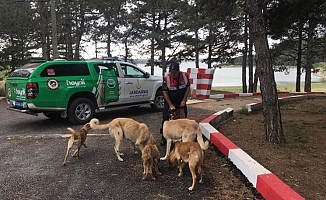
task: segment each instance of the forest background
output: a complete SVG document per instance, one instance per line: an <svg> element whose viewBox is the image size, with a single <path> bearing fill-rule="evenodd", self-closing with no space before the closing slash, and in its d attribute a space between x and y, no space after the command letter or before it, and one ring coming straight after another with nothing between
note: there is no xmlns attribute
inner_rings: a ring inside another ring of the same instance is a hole
<svg viewBox="0 0 326 200"><path fill-rule="evenodd" d="M100 1L86 0L52 0L48 1L40 0L2 0L0 6L0 62L1 70L11 71L33 59L40 59L49 60L59 58L70 60L81 60L90 44L94 46L95 52L91 55L103 55L110 56L115 52L120 52L117 56L127 60L133 60L139 56L148 58L148 63L152 68L152 73L156 64L163 68L164 74L168 62L173 59L181 60L195 60L195 67L199 67L199 62L205 62L209 68L223 64L242 64L244 71L249 66L249 80L243 80L243 90L251 92L257 90L258 74L250 70L256 63L255 51L253 43L254 36L249 26L248 1L244 0L222 0L218 1L210 0L149 0L145 1L125 0L104 0ZM274 70L284 70L288 66L296 66L298 75L304 70L315 72L315 64L326 60L326 43L325 36L326 14L326 3L322 0L305 1L301 0L257 0L262 13L267 37L279 42L269 46ZM299 79L296 84L301 84ZM308 87L304 90L312 90Z"/></svg>
<svg viewBox="0 0 326 200"><path fill-rule="evenodd" d="M0 6L0 65L9 72L13 70L32 59L34 54L41 49L41 58L45 60L61 58L69 60L82 60L81 53L85 48L83 43L93 41L96 48L95 54L97 58L97 42L106 43L105 51L107 56L111 56L111 44L122 44L124 48L124 59L132 58L131 47L136 46L140 55L146 55L150 57L148 64L151 68L151 74L154 74L154 68L158 63L164 75L169 61L174 60L180 61L190 59L195 61L195 67L199 67L200 55L205 57L202 61L207 63L208 68L213 67L212 62L219 64L232 63L235 57L241 55L242 59L242 92L256 92L259 80L262 99L265 132L266 138L270 143L284 145L285 138L283 133L279 102L277 96L277 88L273 71L286 69L289 65L296 66L297 70L296 83L296 92L301 92L300 77L301 73L305 70L304 92L311 92L311 73L316 71L313 64L325 60L325 46L326 2L322 0L218 0L149 0L145 1L125 0L104 0L100 1L86 0L52 0L48 1L40 0L2 0ZM269 46L267 37L279 41L277 45ZM247 81L246 76L247 65L249 76Z"/></svg>

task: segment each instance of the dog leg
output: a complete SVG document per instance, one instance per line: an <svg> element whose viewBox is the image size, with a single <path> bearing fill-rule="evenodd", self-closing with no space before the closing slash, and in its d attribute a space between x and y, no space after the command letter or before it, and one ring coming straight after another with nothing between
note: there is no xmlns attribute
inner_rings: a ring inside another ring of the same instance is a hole
<svg viewBox="0 0 326 200"><path fill-rule="evenodd" d="M114 150L116 155L117 155L118 160L122 162L123 162L123 159L120 157L123 156L123 153L120 152L120 144L123 138L119 135L121 134L116 134L114 135L115 141Z"/></svg>
<svg viewBox="0 0 326 200"><path fill-rule="evenodd" d="M161 175L160 171L159 173L158 164L158 160L157 158L154 162L154 164L155 170L157 175Z"/></svg>
<svg viewBox="0 0 326 200"><path fill-rule="evenodd" d="M153 167L154 163L152 159L151 162L148 164L150 164L149 167L149 176L151 180L156 180L156 179L153 175Z"/></svg>
<svg viewBox="0 0 326 200"><path fill-rule="evenodd" d="M72 156L75 157L76 157L80 158L79 154L81 146L77 146L79 147L77 148Z"/></svg>
<svg viewBox="0 0 326 200"><path fill-rule="evenodd" d="M134 153L134 154L138 154L139 152L137 150L135 143L131 142L131 146Z"/></svg>
<svg viewBox="0 0 326 200"><path fill-rule="evenodd" d="M144 168L142 180L146 180L148 172L148 170L147 165L148 165L146 160L144 160L143 163L143 168Z"/></svg>
<svg viewBox="0 0 326 200"><path fill-rule="evenodd" d="M79 152L82 145L81 141L77 141L79 142L75 142L75 143L77 147L77 149L72 156L75 157L77 157L75 156L79 157Z"/></svg>
<svg viewBox="0 0 326 200"><path fill-rule="evenodd" d="M70 141L69 139L66 153L63 163L63 164L65 167L66 163L68 156L69 152L73 145L73 141L71 139Z"/></svg>
<svg viewBox="0 0 326 200"><path fill-rule="evenodd" d="M184 162L181 161L183 160L178 160L178 164L179 172L178 176L180 177L183 176L183 172Z"/></svg>
<svg viewBox="0 0 326 200"><path fill-rule="evenodd" d="M166 160L170 152L171 145L172 141L171 139L167 139L166 149L166 153L165 157L159 159L162 160Z"/></svg>
<svg viewBox="0 0 326 200"><path fill-rule="evenodd" d="M190 164L189 162L189 167L192 177L192 186L188 188L190 191L194 190L195 185L197 177L196 178L195 166L190 165Z"/></svg>
<svg viewBox="0 0 326 200"><path fill-rule="evenodd" d="M119 140L116 140L116 143L114 148L115 150L116 155L119 161L123 162L124 161L121 157L121 155L123 155L123 153L121 153L119 149L120 149L120 146L121 140L117 139Z"/></svg>
<svg viewBox="0 0 326 200"><path fill-rule="evenodd" d="M203 174L202 163L199 163L198 168L198 173L200 174L200 178L199 183L203 183L204 182L203 179Z"/></svg>

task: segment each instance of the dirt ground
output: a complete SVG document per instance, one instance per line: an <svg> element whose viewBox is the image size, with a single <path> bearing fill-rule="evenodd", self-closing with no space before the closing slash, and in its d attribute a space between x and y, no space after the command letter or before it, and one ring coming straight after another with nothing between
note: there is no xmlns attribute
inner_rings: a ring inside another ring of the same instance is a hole
<svg viewBox="0 0 326 200"><path fill-rule="evenodd" d="M281 114L284 134L286 139L286 145L282 147L276 144L271 144L265 141L265 136L263 124L264 117L261 111L255 114L245 115L239 112L246 104L256 100L260 100L259 95L255 98L251 97L242 97L220 100L207 100L203 103L196 104L191 106L197 107L210 108L218 111L230 106L234 111L234 118L217 129L266 168L277 176L297 192L307 199L320 200L326 199L326 170L325 166L326 156L326 152L324 148L326 141L326 125L325 121L326 113L326 98L309 99L281 105ZM196 117L200 118L201 114ZM242 199L240 195L238 199Z"/></svg>

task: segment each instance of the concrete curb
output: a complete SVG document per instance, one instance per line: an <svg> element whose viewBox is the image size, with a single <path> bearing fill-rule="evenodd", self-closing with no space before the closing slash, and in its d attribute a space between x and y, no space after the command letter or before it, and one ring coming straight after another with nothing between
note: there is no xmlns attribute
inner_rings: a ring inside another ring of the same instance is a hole
<svg viewBox="0 0 326 200"><path fill-rule="evenodd" d="M325 94L323 93L306 93L308 94L297 95L282 97L278 98L280 104L290 102L292 102L304 99L315 98L325 98L325 95L317 95L320 94ZM259 102L251 103L246 105L246 108L249 113L252 112L262 109L262 101L257 101Z"/></svg>
<svg viewBox="0 0 326 200"><path fill-rule="evenodd" d="M253 93L230 93L220 94L210 95L210 98L213 99L229 98L240 97L258 96L262 95L261 94L260 92L255 92ZM278 94L287 94L290 92L278 92Z"/></svg>
<svg viewBox="0 0 326 200"><path fill-rule="evenodd" d="M226 122L233 117L233 108L227 108L218 112L217 112L203 120L199 124L204 136L226 156L230 159L233 163L247 178L261 195L267 200L301 200L306 199L299 194L286 184L274 174L265 168L230 140L221 133L215 128ZM281 103L286 102L295 101L307 98L317 98L322 96L312 94L326 94L322 92L318 93L294 93L297 95L279 98ZM251 112L262 108L262 102L255 103L249 104L245 106ZM244 96L240 94L224 94L222 98ZM252 95L246 95L249 96L258 95L258 93L252 93ZM215 95L211 95L211 98L218 97ZM326 96L323 95L324 99Z"/></svg>
<svg viewBox="0 0 326 200"><path fill-rule="evenodd" d="M220 94L210 95L210 99L218 99L227 98L244 97L255 96L259 96L262 94L259 92L256 92L252 93L230 93ZM291 92L281 91L277 93L280 94L287 94L296 95L300 95L311 94L309 95L316 94L325 94L325 92L308 92L310 93L304 92Z"/></svg>

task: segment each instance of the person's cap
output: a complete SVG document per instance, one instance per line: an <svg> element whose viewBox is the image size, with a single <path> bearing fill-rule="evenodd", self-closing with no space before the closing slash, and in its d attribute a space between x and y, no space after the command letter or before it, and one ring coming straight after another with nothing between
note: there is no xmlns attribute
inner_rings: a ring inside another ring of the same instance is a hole
<svg viewBox="0 0 326 200"><path fill-rule="evenodd" d="M172 62L169 66L169 72L174 73L180 71L180 68L178 63L176 62Z"/></svg>

